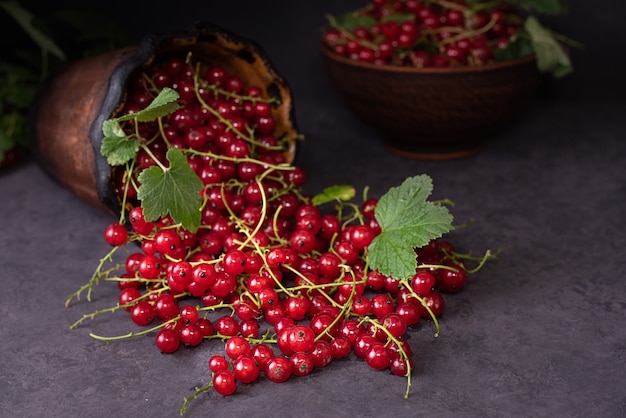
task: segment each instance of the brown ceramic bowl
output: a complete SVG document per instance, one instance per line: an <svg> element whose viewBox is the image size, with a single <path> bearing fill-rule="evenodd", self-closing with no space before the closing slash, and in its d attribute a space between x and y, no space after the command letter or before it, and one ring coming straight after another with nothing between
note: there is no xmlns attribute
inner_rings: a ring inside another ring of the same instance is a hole
<svg viewBox="0 0 626 418"><path fill-rule="evenodd" d="M271 110L276 122L276 135L289 138L289 146L284 154L288 163L294 162L297 150L296 145L299 135L295 121L291 90L286 80L277 71L262 48L252 40L241 37L225 29L210 23L199 23L189 30L162 34L149 34L137 45L76 61L50 79L41 89L30 113L30 139L37 158L43 167L55 180L87 202L119 216L121 205L114 191L112 169L99 151L103 137L102 124L106 119L117 116L123 107L125 101L127 81L136 70L149 65L156 57L190 50L202 62L221 66L230 73L238 76L248 84L262 87L264 95L275 98L279 104Z"/></svg>
<svg viewBox="0 0 626 418"><path fill-rule="evenodd" d="M412 158L435 160L464 157L477 153L488 139L518 116L534 96L541 77L534 56L503 62L471 67L429 68L414 68L358 62L335 53L326 46L322 46L323 61L330 81L341 99L353 113L365 123L379 131L386 145L392 152Z"/></svg>

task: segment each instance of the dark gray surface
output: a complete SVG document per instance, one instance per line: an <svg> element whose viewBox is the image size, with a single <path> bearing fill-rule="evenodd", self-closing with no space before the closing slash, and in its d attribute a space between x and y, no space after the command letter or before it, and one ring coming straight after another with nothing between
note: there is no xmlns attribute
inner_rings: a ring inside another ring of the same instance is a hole
<svg viewBox="0 0 626 418"><path fill-rule="evenodd" d="M242 6L247 1L200 11L181 1L161 18L163 10L124 9L124 19L144 14L137 32L178 28L202 17L259 40L293 86L298 124L305 137L298 163L309 173L306 189L313 193L338 182L371 187L371 195L379 195L408 176L427 172L434 180L436 197L447 197L457 202L453 212L458 223L474 219L474 226L449 236L461 248L477 252L508 245L501 257L472 278L462 293L447 297L447 310L441 321L442 335L435 339L428 323L409 333L416 362L409 399L403 399L405 379L371 370L353 356L303 378L293 378L281 385L263 379L252 385L241 385L236 396L223 398L211 393L191 403L187 416L295 416L310 417L333 416L620 417L626 415L626 281L626 119L626 104L613 76L623 72L624 60L602 44L605 34L624 39L624 7L613 2L571 2L575 20L562 25L579 29L588 42L599 47L578 55L580 71L550 87L512 127L488 142L484 150L472 158L442 162L427 162L404 159L388 153L377 136L343 109L325 79L317 49L318 16L340 5L323 2L275 2L291 6L280 14L268 5ZM111 336L128 332L132 327L124 315L104 315L71 332L67 327L82 315L112 305L118 292L110 284L99 287L95 300L64 308L65 297L86 282L108 248L101 239L102 228L112 220L60 187L32 161L0 175L0 277L3 284L0 294L0 417L30 417L177 416L183 397L211 379L206 363L211 354L223 351L220 344L210 343L170 355L159 355L150 336L106 344L88 337L89 331ZM606 72L597 68L598 60L608 63ZM614 6L612 13L599 5Z"/></svg>

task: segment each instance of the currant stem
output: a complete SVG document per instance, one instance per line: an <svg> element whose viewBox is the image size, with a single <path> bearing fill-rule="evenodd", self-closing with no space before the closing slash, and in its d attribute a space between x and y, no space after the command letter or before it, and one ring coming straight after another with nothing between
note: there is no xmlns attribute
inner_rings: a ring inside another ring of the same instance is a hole
<svg viewBox="0 0 626 418"><path fill-rule="evenodd" d="M184 398L183 404L180 409L180 415L182 416L186 412L189 402L195 399L201 394L207 392L213 385L212 381L206 385L200 388L196 387L195 392L191 395L189 396Z"/></svg>
<svg viewBox="0 0 626 418"><path fill-rule="evenodd" d="M434 336L438 337L440 333L440 326L438 320L436 316L430 307L426 303L424 298L418 295L413 289L408 280L400 280L399 283L409 291L412 296L419 300L422 305L427 311L432 319L436 329ZM443 266L433 265L436 267L441 267ZM425 266L424 264L420 266ZM446 265L442 267L447 267ZM451 269L454 270L454 268Z"/></svg>
<svg viewBox="0 0 626 418"><path fill-rule="evenodd" d="M129 332L128 334L116 336L108 337L100 336L96 334L92 333L88 334L93 338L102 341L106 342L118 340L126 339L138 336L142 336L158 330L164 327L169 324L177 321L181 318L179 314L171 319L160 324L156 326L143 330L139 332Z"/></svg>
<svg viewBox="0 0 626 418"><path fill-rule="evenodd" d="M82 286L75 292L68 296L65 303L65 305L67 308L73 299L79 300L81 293L87 289L87 300L91 303L91 296L93 291L93 287L98 284L100 278L105 277L112 271L117 270L121 266L116 266L109 270L102 271L103 265L107 262L112 262L112 257L115 252L122 247L113 247L107 254L107 255L100 260L98 265L91 278L87 283Z"/></svg>
<svg viewBox="0 0 626 418"><path fill-rule="evenodd" d="M388 329L377 320L369 318L367 315L361 322L366 322L371 323L374 327L383 331L387 336L387 341L390 341L397 345L400 354L402 358L407 364L407 372L405 376L407 379L407 387L404 398L408 398L409 396L411 383L410 379L411 375L411 366L409 362L410 358L402 346L402 344L395 336L390 333Z"/></svg>

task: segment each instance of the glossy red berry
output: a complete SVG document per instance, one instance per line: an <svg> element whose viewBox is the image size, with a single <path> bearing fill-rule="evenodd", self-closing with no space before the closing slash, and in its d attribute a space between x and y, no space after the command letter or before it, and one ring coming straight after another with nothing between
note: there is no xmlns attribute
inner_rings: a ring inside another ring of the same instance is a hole
<svg viewBox="0 0 626 418"><path fill-rule="evenodd" d="M243 354L236 358L233 362L233 370L235 378L239 381L243 383L248 384L254 382L258 378L260 374L260 370L259 366L256 361L251 354Z"/></svg>
<svg viewBox="0 0 626 418"><path fill-rule="evenodd" d="M380 344L373 344L370 349L366 352L365 356L365 360L367 364L371 367L376 370L381 370L389 367L390 363L389 351L384 345Z"/></svg>
<svg viewBox="0 0 626 418"><path fill-rule="evenodd" d="M232 395L237 390L236 380L235 376L233 372L229 370L221 370L214 374L212 381L215 391L221 395L226 396Z"/></svg>
<svg viewBox="0 0 626 418"><path fill-rule="evenodd" d="M294 325L287 330L288 334L288 341L290 349L294 352L305 352L310 350L313 345L315 341L315 334L313 330L308 326L304 325Z"/></svg>
<svg viewBox="0 0 626 418"><path fill-rule="evenodd" d="M128 240L128 232L126 228L122 225L118 223L112 223L107 226L104 231L104 238L107 243L112 246L121 246L125 244Z"/></svg>
<svg viewBox="0 0 626 418"><path fill-rule="evenodd" d="M161 352L166 353L173 353L179 349L180 343L180 339L179 334L175 331L171 329L163 328L156 333L155 340L155 345Z"/></svg>
<svg viewBox="0 0 626 418"><path fill-rule="evenodd" d="M155 311L153 305L148 302L144 300L140 300L131 308L130 313L132 321L136 324L142 326L146 326L150 324L154 320L155 316Z"/></svg>
<svg viewBox="0 0 626 418"><path fill-rule="evenodd" d="M305 352L297 352L290 356L289 360L291 364L291 370L293 375L298 376L305 376L309 374L313 371L314 367L314 362L312 357L309 353Z"/></svg>
<svg viewBox="0 0 626 418"><path fill-rule="evenodd" d="M288 380L292 373L292 367L291 363L287 357L279 355L268 361L265 370L267 378L271 381L278 383Z"/></svg>
<svg viewBox="0 0 626 418"><path fill-rule="evenodd" d="M227 339L225 345L225 352L228 357L233 360L243 355L249 355L251 352L251 345L249 341L244 337L235 335Z"/></svg>

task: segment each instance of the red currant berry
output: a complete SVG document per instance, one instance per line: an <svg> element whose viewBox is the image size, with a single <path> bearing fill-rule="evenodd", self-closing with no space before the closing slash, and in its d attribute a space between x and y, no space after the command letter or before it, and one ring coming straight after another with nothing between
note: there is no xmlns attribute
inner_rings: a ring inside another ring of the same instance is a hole
<svg viewBox="0 0 626 418"><path fill-rule="evenodd" d="M258 378L260 374L260 370L259 366L254 359L251 354L244 354L236 358L233 363L233 371L236 379L241 382L247 384L254 382Z"/></svg>
<svg viewBox="0 0 626 418"><path fill-rule="evenodd" d="M436 318L440 317L443 313L445 309L445 302L443 296L437 291L433 291L424 297L425 303L432 313ZM432 319L431 313L424 306L420 304L418 307L420 310L421 317L425 319Z"/></svg>
<svg viewBox="0 0 626 418"><path fill-rule="evenodd" d="M371 300L372 304L371 308L371 312L378 318L382 318L393 311L395 307L394 302L390 295L384 293L380 293L373 296Z"/></svg>
<svg viewBox="0 0 626 418"><path fill-rule="evenodd" d="M107 226L104 231L104 238L107 243L112 246L116 247L124 245L128 240L128 232L126 228L122 225L118 223L112 223Z"/></svg>
<svg viewBox="0 0 626 418"><path fill-rule="evenodd" d="M292 373L292 367L291 362L285 356L279 355L271 359L267 364L265 370L267 378L271 381L279 383L284 382L289 379Z"/></svg>
<svg viewBox="0 0 626 418"><path fill-rule="evenodd" d="M214 373L216 373L223 370L228 370L229 368L229 361L224 356L220 355L215 355L211 356L208 362L208 369Z"/></svg>
<svg viewBox="0 0 626 418"><path fill-rule="evenodd" d="M312 357L309 353L303 352L297 352L290 356L290 359L292 374L296 376L305 376L309 374L313 371L314 367L314 363Z"/></svg>
<svg viewBox="0 0 626 418"><path fill-rule="evenodd" d="M258 343L260 344L255 344L252 348L251 354L259 366L261 370L265 370L268 362L275 357L275 353L269 345L265 343Z"/></svg>
<svg viewBox="0 0 626 418"><path fill-rule="evenodd" d="M294 352L305 352L310 350L315 340L315 334L313 330L309 327L305 325L295 325L286 330L289 332L288 339L290 349Z"/></svg>
<svg viewBox="0 0 626 418"><path fill-rule="evenodd" d="M212 381L213 382L213 386L216 392L224 396L228 396L233 394L237 389L235 376L234 373L228 370L221 370L214 374Z"/></svg>
<svg viewBox="0 0 626 418"><path fill-rule="evenodd" d="M199 345L203 340L203 335L199 327L195 324L184 324L179 330L180 339L182 344L189 347L194 347Z"/></svg>
<svg viewBox="0 0 626 418"><path fill-rule="evenodd" d="M380 344L374 344L367 352L365 356L366 363L372 368L376 370L381 370L387 368L390 364L389 351L384 345Z"/></svg>
<svg viewBox="0 0 626 418"><path fill-rule="evenodd" d="M175 331L171 329L163 328L158 331L155 337L155 345L161 352L166 353L172 353L178 350L180 343L180 339L179 334Z"/></svg>
<svg viewBox="0 0 626 418"><path fill-rule="evenodd" d="M227 339L225 345L225 354L233 360L242 355L249 355L251 352L251 346L249 341L245 338L241 336L235 335Z"/></svg>
<svg viewBox="0 0 626 418"><path fill-rule="evenodd" d="M153 305L148 302L144 300L140 300L132 307L130 311L131 319L135 324L142 326L147 326L154 320L155 316L155 311Z"/></svg>

